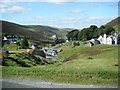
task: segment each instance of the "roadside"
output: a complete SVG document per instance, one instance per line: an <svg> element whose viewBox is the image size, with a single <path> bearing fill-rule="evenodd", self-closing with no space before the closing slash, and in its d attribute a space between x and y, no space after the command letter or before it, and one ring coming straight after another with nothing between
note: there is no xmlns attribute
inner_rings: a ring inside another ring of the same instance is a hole
<svg viewBox="0 0 120 90"><path fill-rule="evenodd" d="M117 88L117 86L100 86L86 85L81 85L71 84L59 83L55 83L44 80L36 79L29 79L15 78L2 78L4 79L0 79L0 83L2 80L2 84L3 88Z"/></svg>

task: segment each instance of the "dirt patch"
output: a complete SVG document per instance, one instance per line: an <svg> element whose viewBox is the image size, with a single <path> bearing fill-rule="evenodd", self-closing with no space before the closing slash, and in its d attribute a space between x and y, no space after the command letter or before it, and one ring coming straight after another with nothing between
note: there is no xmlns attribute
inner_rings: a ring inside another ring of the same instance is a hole
<svg viewBox="0 0 120 90"><path fill-rule="evenodd" d="M74 54L64 60L63 62L65 63L78 58L78 55L76 54Z"/></svg>
<svg viewBox="0 0 120 90"><path fill-rule="evenodd" d="M95 55L100 54L107 51L111 50L113 48L108 48L104 49L100 49L92 50L87 50L80 53L82 54L91 56Z"/></svg>

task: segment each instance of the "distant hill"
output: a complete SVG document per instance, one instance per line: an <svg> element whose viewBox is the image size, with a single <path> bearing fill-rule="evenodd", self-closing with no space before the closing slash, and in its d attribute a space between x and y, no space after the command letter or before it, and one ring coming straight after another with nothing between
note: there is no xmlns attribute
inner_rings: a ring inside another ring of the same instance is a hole
<svg viewBox="0 0 120 90"><path fill-rule="evenodd" d="M120 22L117 21L120 21L120 17L117 17L117 18L107 23L106 25L114 26L120 24Z"/></svg>
<svg viewBox="0 0 120 90"><path fill-rule="evenodd" d="M118 25L120 25L120 17L117 18L107 23L106 25L108 25L112 26L115 30L116 31L118 32ZM119 32L120 32L120 31L119 30Z"/></svg>
<svg viewBox="0 0 120 90"><path fill-rule="evenodd" d="M76 28L64 28L64 30L69 31L76 30ZM80 30L79 28L78 30Z"/></svg>
<svg viewBox="0 0 120 90"><path fill-rule="evenodd" d="M0 22L2 22L2 32L5 33L11 33L17 35L23 36L27 36L29 39L40 40L48 40L51 36L55 34L60 38L65 38L66 36L67 31L62 29L48 26L38 25L20 25L15 23L4 21L1 20Z"/></svg>

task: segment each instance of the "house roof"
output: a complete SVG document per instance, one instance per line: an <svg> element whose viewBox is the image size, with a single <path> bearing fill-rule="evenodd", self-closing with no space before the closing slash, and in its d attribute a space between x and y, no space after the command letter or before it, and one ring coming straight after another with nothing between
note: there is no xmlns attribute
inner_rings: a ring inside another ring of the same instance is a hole
<svg viewBox="0 0 120 90"><path fill-rule="evenodd" d="M33 53L34 49L21 49L21 51L25 51L31 54Z"/></svg>
<svg viewBox="0 0 120 90"><path fill-rule="evenodd" d="M32 49L28 49L27 52L31 54L35 51Z"/></svg>

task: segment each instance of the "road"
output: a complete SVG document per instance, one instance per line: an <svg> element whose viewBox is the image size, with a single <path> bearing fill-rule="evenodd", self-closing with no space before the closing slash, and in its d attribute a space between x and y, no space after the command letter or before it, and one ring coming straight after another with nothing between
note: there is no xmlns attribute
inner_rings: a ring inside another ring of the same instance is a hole
<svg viewBox="0 0 120 90"><path fill-rule="evenodd" d="M3 81L2 84L2 88L34 88L34 87L26 85L19 84L10 82Z"/></svg>
<svg viewBox="0 0 120 90"><path fill-rule="evenodd" d="M54 83L46 80L34 79L29 79L15 78L2 78L4 79L0 79L0 82L2 82L2 88L117 88L117 86L100 86L86 85L80 85L70 84L58 83Z"/></svg>
<svg viewBox="0 0 120 90"><path fill-rule="evenodd" d="M9 54L14 54L18 52L19 51L9 51Z"/></svg>

